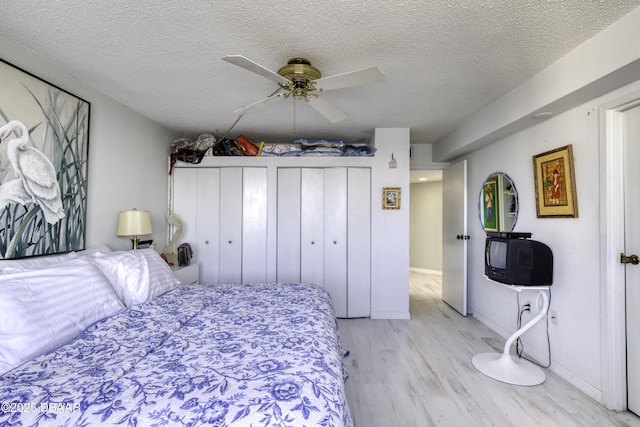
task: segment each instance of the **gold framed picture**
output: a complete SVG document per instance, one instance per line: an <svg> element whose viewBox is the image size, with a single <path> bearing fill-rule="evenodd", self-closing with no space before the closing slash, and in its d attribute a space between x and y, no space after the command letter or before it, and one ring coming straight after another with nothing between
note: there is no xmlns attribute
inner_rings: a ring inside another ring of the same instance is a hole
<svg viewBox="0 0 640 427"><path fill-rule="evenodd" d="M382 191L382 209L400 209L401 197L401 188L397 187L384 187Z"/></svg>
<svg viewBox="0 0 640 427"><path fill-rule="evenodd" d="M574 168L572 144L533 156L533 160L537 217L578 217L578 211Z"/></svg>

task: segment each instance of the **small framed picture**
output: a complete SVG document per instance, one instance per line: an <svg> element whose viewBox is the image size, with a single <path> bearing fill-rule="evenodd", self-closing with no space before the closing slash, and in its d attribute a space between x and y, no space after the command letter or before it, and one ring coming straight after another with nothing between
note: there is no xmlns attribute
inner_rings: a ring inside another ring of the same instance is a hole
<svg viewBox="0 0 640 427"><path fill-rule="evenodd" d="M401 197L401 188L397 187L384 187L382 191L382 208L385 209L396 209L394 210L400 209Z"/></svg>
<svg viewBox="0 0 640 427"><path fill-rule="evenodd" d="M568 145L533 156L534 175L536 195L536 209L538 218L547 217L578 217L578 213L576 189L572 145Z"/></svg>

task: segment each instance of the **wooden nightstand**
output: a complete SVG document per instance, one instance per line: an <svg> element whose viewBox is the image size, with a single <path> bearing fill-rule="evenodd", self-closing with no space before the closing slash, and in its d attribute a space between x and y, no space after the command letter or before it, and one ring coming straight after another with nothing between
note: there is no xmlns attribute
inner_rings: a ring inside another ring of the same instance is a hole
<svg viewBox="0 0 640 427"><path fill-rule="evenodd" d="M181 284L199 284L199 263L194 263L188 266L178 266L172 267L173 272L175 277L179 280Z"/></svg>

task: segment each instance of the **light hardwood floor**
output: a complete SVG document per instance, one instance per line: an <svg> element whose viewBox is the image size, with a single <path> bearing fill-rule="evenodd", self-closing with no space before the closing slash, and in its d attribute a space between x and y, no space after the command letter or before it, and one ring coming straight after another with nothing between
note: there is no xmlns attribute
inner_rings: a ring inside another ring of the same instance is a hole
<svg viewBox="0 0 640 427"><path fill-rule="evenodd" d="M546 368L546 382L538 386L528 387L509 385L492 379L477 371L470 362L474 354L490 351L502 352L505 340L472 317L462 317L441 300L441 276L411 271L410 304L411 320L339 319L339 326L344 348L351 353L345 359L350 376L346 383L347 400L356 427L456 426L640 426L640 418L631 413L609 411Z"/></svg>

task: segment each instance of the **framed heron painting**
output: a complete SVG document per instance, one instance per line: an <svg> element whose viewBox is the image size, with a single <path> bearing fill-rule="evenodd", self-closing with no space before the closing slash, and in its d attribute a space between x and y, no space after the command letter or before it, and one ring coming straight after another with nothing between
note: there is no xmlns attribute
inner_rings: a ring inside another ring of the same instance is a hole
<svg viewBox="0 0 640 427"><path fill-rule="evenodd" d="M79 250L84 249L87 195L87 168L89 132L90 103L76 96L0 59L0 259L18 258Z"/></svg>

